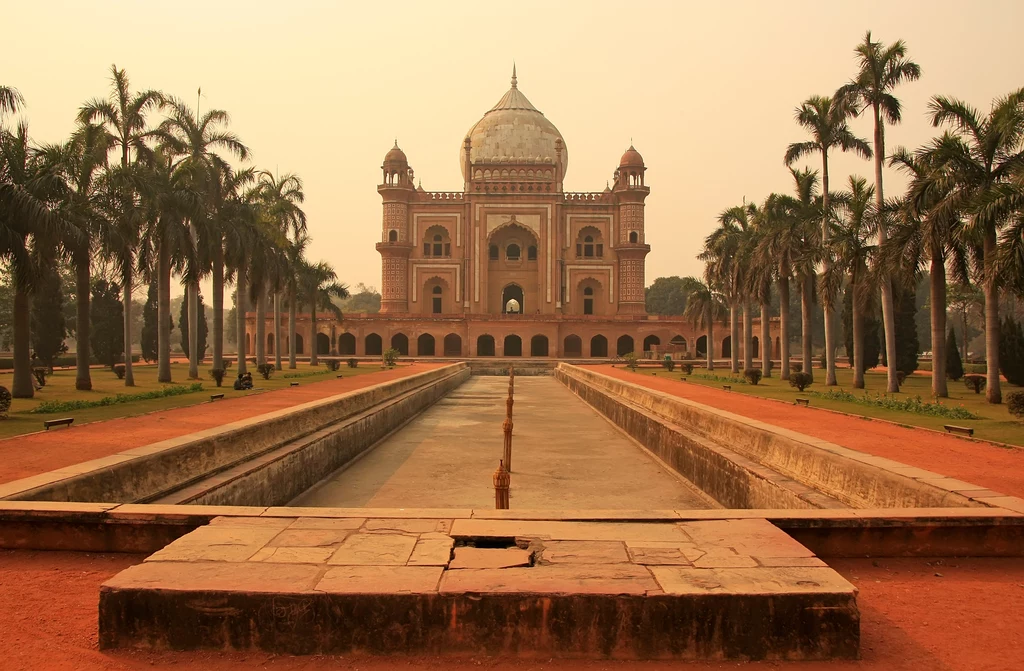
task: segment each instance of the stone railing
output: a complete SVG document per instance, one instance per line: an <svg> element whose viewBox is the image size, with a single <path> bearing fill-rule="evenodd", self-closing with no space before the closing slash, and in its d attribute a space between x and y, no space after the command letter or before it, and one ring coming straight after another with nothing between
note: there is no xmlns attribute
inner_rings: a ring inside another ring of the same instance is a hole
<svg viewBox="0 0 1024 671"><path fill-rule="evenodd" d="M608 200L611 194L606 192L565 192L562 199L566 202L602 202Z"/></svg>
<svg viewBox="0 0 1024 671"><path fill-rule="evenodd" d="M462 192L425 192L420 194L423 198L431 200L457 200L459 201L464 200L465 194Z"/></svg>

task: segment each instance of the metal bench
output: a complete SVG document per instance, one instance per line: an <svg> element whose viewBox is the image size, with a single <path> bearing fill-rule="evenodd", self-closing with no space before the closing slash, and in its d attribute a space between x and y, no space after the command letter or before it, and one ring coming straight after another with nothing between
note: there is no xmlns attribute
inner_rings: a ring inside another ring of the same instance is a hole
<svg viewBox="0 0 1024 671"><path fill-rule="evenodd" d="M963 435L973 437L974 429L970 427L965 427L953 425L944 425L944 428L947 433Z"/></svg>
<svg viewBox="0 0 1024 671"><path fill-rule="evenodd" d="M299 382L291 382L290 385L291 387L295 387L299 386Z"/></svg>
<svg viewBox="0 0 1024 671"><path fill-rule="evenodd" d="M60 418L56 419L44 420L44 424L45 430L49 430L51 427L64 425L70 427L74 420L74 418L69 417L67 418Z"/></svg>
<svg viewBox="0 0 1024 671"><path fill-rule="evenodd" d="M217 393L215 394L211 394L210 396L210 400L212 401L220 399L223 399L225 395L224 393Z"/></svg>
<svg viewBox="0 0 1024 671"><path fill-rule="evenodd" d="M806 398L796 398L795 400L795 404L807 407L809 407L810 400Z"/></svg>

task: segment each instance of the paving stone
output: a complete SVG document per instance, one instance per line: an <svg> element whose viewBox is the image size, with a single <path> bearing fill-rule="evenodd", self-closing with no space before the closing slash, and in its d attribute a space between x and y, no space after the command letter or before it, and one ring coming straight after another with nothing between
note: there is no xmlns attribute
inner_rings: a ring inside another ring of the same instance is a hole
<svg viewBox="0 0 1024 671"><path fill-rule="evenodd" d="M455 555L448 569L498 569L529 566L532 552L518 548L484 548L460 547L455 549Z"/></svg>
<svg viewBox="0 0 1024 671"><path fill-rule="evenodd" d="M752 568L758 566L757 562L751 557L742 555L710 554L705 554L699 558L695 559L692 563L694 567L703 568Z"/></svg>
<svg viewBox="0 0 1024 671"><path fill-rule="evenodd" d="M330 568L316 586L317 591L342 594L364 594L433 593L437 591L443 568L426 566L338 566Z"/></svg>
<svg viewBox="0 0 1024 671"><path fill-rule="evenodd" d="M336 548L354 531L343 529L300 529L288 528L280 533L269 542L267 547L313 547Z"/></svg>
<svg viewBox="0 0 1024 671"><path fill-rule="evenodd" d="M697 594L770 595L784 593L856 593L856 588L829 567L732 568L651 567L651 571L667 595Z"/></svg>
<svg viewBox="0 0 1024 671"><path fill-rule="evenodd" d="M763 557L755 556L752 558L762 566L767 567L823 567L828 565L824 561L816 557L799 557L795 558Z"/></svg>
<svg viewBox="0 0 1024 671"><path fill-rule="evenodd" d="M238 562L247 560L279 533L279 528L247 527L203 526L180 538L144 560L148 562L169 561L213 561Z"/></svg>
<svg viewBox="0 0 1024 671"><path fill-rule="evenodd" d="M301 517L293 521L289 528L294 530L303 529L346 530L358 530L365 522L365 518L329 518L307 517Z"/></svg>
<svg viewBox="0 0 1024 671"><path fill-rule="evenodd" d="M305 506L297 507L281 506L266 508L265 516L304 517L352 517L375 518L418 519L424 518L441 519L469 519L472 515L472 509L424 508L350 508Z"/></svg>
<svg viewBox="0 0 1024 671"><path fill-rule="evenodd" d="M189 505L137 504L123 504L111 510L107 513L110 517L118 519L134 519L147 520L170 519L192 519L198 517L205 517L214 518L218 516L244 516L251 517L260 516L267 509L264 507Z"/></svg>
<svg viewBox="0 0 1024 671"><path fill-rule="evenodd" d="M450 527L450 520L420 519L368 519L363 527L365 531L378 531L418 533L447 531Z"/></svg>
<svg viewBox="0 0 1024 671"><path fill-rule="evenodd" d="M421 537L417 542L407 563L411 566L440 566L447 567L451 558L454 540L447 536L428 538Z"/></svg>
<svg viewBox="0 0 1024 671"><path fill-rule="evenodd" d="M622 541L636 540L684 542L690 540L677 524L663 523L622 523L494 520L456 519L452 527L451 535L458 537L509 537L542 538L553 540L599 540Z"/></svg>
<svg viewBox="0 0 1024 671"><path fill-rule="evenodd" d="M328 563L334 565L402 566L406 564L417 542L416 536L377 533L373 534L356 533L348 537L330 559Z"/></svg>
<svg viewBox="0 0 1024 671"><path fill-rule="evenodd" d="M326 547L310 547L264 547L248 560L252 562L289 563L316 564L320 565L325 564L334 551L334 548Z"/></svg>
<svg viewBox="0 0 1024 671"><path fill-rule="evenodd" d="M322 573L323 567L305 564L281 564L210 562L145 562L128 568L104 583L104 587L119 589L148 589L190 591L222 591L278 593L311 591Z"/></svg>
<svg viewBox="0 0 1024 671"><path fill-rule="evenodd" d="M620 541L549 541L544 543L541 559L542 563L559 564L600 564L623 563L630 561L624 543Z"/></svg>
<svg viewBox="0 0 1024 671"><path fill-rule="evenodd" d="M251 517L233 516L221 516L211 520L209 526L250 527L259 527L283 529L292 524L293 520L286 518Z"/></svg>
<svg viewBox="0 0 1024 671"><path fill-rule="evenodd" d="M689 566L693 562L683 552L682 544L672 545L666 544L666 547L656 547L634 546L627 547L630 558L633 563L644 565L680 565ZM704 552L697 552L698 557L703 556ZM690 550L692 553L696 546L690 546Z"/></svg>
<svg viewBox="0 0 1024 671"><path fill-rule="evenodd" d="M708 551L713 549L726 547L734 549L740 555L751 555L785 557L809 557L814 556L812 552L765 519L749 519L747 520L730 520L685 522L678 525L700 549Z"/></svg>
<svg viewBox="0 0 1024 671"><path fill-rule="evenodd" d="M449 570L443 574L440 591L444 593L518 593L642 595L659 587L646 568L630 564L618 564L609 566L591 565L574 566L566 565L521 568Z"/></svg>

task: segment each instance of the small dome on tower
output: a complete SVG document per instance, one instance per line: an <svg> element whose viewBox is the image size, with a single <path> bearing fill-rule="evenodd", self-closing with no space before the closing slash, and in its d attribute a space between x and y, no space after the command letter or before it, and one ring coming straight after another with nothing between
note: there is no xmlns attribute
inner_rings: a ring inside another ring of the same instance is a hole
<svg viewBox="0 0 1024 671"><path fill-rule="evenodd" d="M384 164L393 163L398 163L407 164L408 162L406 155L399 147L396 139L393 148L386 153L384 160Z"/></svg>
<svg viewBox="0 0 1024 671"><path fill-rule="evenodd" d="M644 167L644 162L641 155L631 144L624 154L622 156L620 160L620 167Z"/></svg>

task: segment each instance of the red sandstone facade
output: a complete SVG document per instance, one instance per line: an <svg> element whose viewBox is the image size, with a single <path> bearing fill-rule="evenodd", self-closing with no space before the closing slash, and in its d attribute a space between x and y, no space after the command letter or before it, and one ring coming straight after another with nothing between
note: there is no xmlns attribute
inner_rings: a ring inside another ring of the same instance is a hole
<svg viewBox="0 0 1024 671"><path fill-rule="evenodd" d="M631 146L622 156L609 185L602 192L566 193L562 185L568 164L568 150L557 128L519 92L514 71L510 90L468 132L458 153L464 179L463 191L429 192L415 186L414 171L397 143L384 157L382 182L377 188L383 200L381 240L376 247L382 257L382 313L347 315L339 322L328 314L318 316L317 352L344 355L377 355L390 346L409 356L463 356L608 357L643 351L703 352L704 338L682 319L647 316L645 309L645 258L651 247L646 243L644 205L648 193L642 156ZM300 355L313 341L309 319L300 317L296 342ZM728 328L716 327L715 355L728 352ZM252 344L254 317L245 337Z"/></svg>

